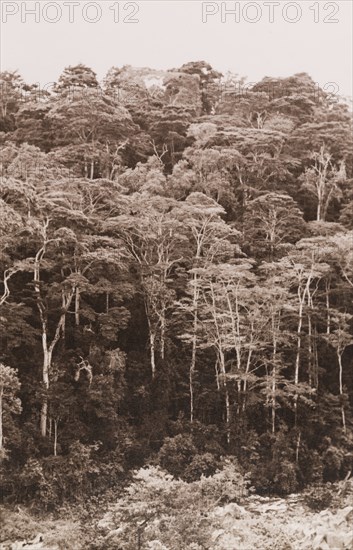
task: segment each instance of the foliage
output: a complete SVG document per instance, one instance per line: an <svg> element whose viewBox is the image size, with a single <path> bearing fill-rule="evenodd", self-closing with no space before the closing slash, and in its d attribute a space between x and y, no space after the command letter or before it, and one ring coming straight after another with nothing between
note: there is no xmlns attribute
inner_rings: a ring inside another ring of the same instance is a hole
<svg viewBox="0 0 353 550"><path fill-rule="evenodd" d="M219 460L212 453L208 452L208 453L199 454L195 455L191 461L185 469L183 477L187 481L194 481L201 478L203 476L208 477L214 474L220 464Z"/></svg>
<svg viewBox="0 0 353 550"><path fill-rule="evenodd" d="M173 438L167 438L160 450L158 457L160 465L171 474L176 477L180 477L184 472L185 468L190 467L197 453L197 450L190 436L186 436L181 433Z"/></svg>
<svg viewBox="0 0 353 550"><path fill-rule="evenodd" d="M1 72L0 233L0 330L1 458L1 493L8 502L28 502L47 508L66 501L77 502L121 483L133 468L153 463L165 468L183 495L178 505L187 505L187 481L194 489L210 482L218 499L227 497L217 485L219 476L226 476L228 459L237 462L224 485L231 496L243 471L250 472L252 483L259 492L286 494L313 482L341 480L352 468L353 385L352 362L353 269L351 212L353 172L351 114L344 102L335 102L304 73L281 79L267 77L238 94L237 86L245 81L240 75L222 74L202 60L167 71L146 68L112 67L101 87L93 70L82 64L66 68L49 94L24 81L17 72ZM185 529L185 545L202 544L193 540L186 513L177 529ZM223 465L223 474L215 473Z"/></svg>
<svg viewBox="0 0 353 550"><path fill-rule="evenodd" d="M207 521L208 515L217 503L245 496L247 484L245 479L236 469L235 465L230 462L226 462L223 469L213 476L189 484L181 480L175 480L171 475L156 467L145 468L135 472L132 483L126 488L125 493L112 508L100 525L103 532L108 529L108 535L102 541L101 546L93 546L93 548L113 548L118 545L125 550L136 548L138 541L151 548L167 548L171 550L197 548L212 548L211 531L213 522Z"/></svg>
<svg viewBox="0 0 353 550"><path fill-rule="evenodd" d="M333 495L332 490L329 486L325 485L317 485L311 487L305 494L305 504L311 509L315 511L320 511L330 507L333 499Z"/></svg>

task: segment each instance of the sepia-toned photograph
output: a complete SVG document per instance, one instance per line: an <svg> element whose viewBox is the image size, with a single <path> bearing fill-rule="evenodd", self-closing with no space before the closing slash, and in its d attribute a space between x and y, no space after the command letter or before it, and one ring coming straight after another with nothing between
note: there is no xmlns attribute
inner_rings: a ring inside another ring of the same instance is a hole
<svg viewBox="0 0 353 550"><path fill-rule="evenodd" d="M236 0L0 0L0 550L353 550L353 2L349 0Z"/></svg>

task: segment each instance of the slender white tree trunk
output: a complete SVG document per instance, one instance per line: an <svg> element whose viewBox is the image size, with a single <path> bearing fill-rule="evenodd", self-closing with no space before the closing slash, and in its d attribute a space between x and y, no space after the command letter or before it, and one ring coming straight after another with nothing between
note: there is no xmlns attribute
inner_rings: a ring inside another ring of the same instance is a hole
<svg viewBox="0 0 353 550"><path fill-rule="evenodd" d="M150 329L149 340L150 338L150 355L151 367L152 379L154 379L156 371L155 354L155 336L154 332Z"/></svg>
<svg viewBox="0 0 353 550"><path fill-rule="evenodd" d="M51 366L52 353L51 352L47 345L47 330L46 321L42 325L42 338L43 356L42 379L43 384L46 391L49 389L49 374ZM45 394L42 401L40 421L40 432L42 437L46 437L47 431L48 402L47 396Z"/></svg>
<svg viewBox="0 0 353 550"><path fill-rule="evenodd" d="M297 351L295 365L295 375L294 380L295 386L298 386L299 382L300 358L301 354L301 350L302 336L301 336L303 321L303 311L305 302L306 294L309 294L310 285L311 281L311 273L308 277L304 289L299 282L298 291L299 308L298 315L297 340ZM296 391L294 398L295 424L296 426L297 424L298 395Z"/></svg>
<svg viewBox="0 0 353 550"><path fill-rule="evenodd" d="M164 306L161 312L161 316L160 327L161 327L160 332L160 340L161 338L160 345L160 351L161 359L164 360L165 356L165 344L166 324L166 319L165 308Z"/></svg>
<svg viewBox="0 0 353 550"><path fill-rule="evenodd" d="M330 299L329 295L330 285L329 281L326 281L325 284L326 304L326 310L327 314L326 319L326 334L330 334L331 326L330 306Z"/></svg>
<svg viewBox="0 0 353 550"><path fill-rule="evenodd" d="M277 364L276 366L277 358L277 329L279 329L280 319L280 312L278 318L278 324L276 327L275 314L274 312L272 315L272 332L273 340L272 363L273 363L272 367L272 371L271 406L272 433L275 434L276 420L276 399L277 377Z"/></svg>
<svg viewBox="0 0 353 550"><path fill-rule="evenodd" d="M227 443L230 444L230 435L231 413L231 408L229 392L228 390L226 376L225 360L224 353L219 349L219 363L220 371L222 375L222 383L225 394L225 401L226 423Z"/></svg>
<svg viewBox="0 0 353 550"><path fill-rule="evenodd" d="M54 419L54 443L53 452L54 456L57 456L57 451L58 433L58 424L59 420L58 419Z"/></svg>
<svg viewBox="0 0 353 550"><path fill-rule="evenodd" d="M313 366L312 359L313 355L312 344L312 330L311 313L309 312L307 317L308 323L308 381L310 386L312 387L313 371Z"/></svg>
<svg viewBox="0 0 353 550"><path fill-rule="evenodd" d="M76 286L75 293L75 326L79 326L80 324L80 315L79 311L80 307L80 290L78 286Z"/></svg>
<svg viewBox="0 0 353 550"><path fill-rule="evenodd" d="M299 461L299 456L301 440L301 432L299 432L297 437L296 448L296 463L300 462Z"/></svg>
<svg viewBox="0 0 353 550"><path fill-rule="evenodd" d="M321 199L319 195L318 199L317 210L317 218L316 216L317 221L321 221Z"/></svg>
<svg viewBox="0 0 353 550"><path fill-rule="evenodd" d="M196 273L194 273L193 280L194 278L193 303L193 322L192 345L192 350L190 367L189 372L189 381L190 403L190 422L193 423L194 419L194 378L196 367L197 336L198 322L198 301L199 295L198 282ZM219 384L218 381L218 373L217 376L217 384Z"/></svg>
<svg viewBox="0 0 353 550"><path fill-rule="evenodd" d="M342 354L338 349L337 354L339 366L339 390L341 398L342 398L343 394L343 369L342 358ZM344 433L346 433L346 425L345 412L343 402L341 406L342 425Z"/></svg>
<svg viewBox="0 0 353 550"><path fill-rule="evenodd" d="M298 288L299 306L299 313L297 331L297 350L295 364L295 368L294 383L297 388L299 381L300 360L301 350L301 335L303 319L303 298L301 294L301 287ZM297 423L297 414L298 396L297 392L294 396L295 425Z"/></svg>

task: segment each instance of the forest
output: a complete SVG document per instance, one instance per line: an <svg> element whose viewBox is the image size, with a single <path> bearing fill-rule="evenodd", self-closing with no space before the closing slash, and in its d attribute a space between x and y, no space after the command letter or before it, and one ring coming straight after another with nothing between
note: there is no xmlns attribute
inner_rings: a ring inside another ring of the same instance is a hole
<svg viewBox="0 0 353 550"><path fill-rule="evenodd" d="M92 69L82 64L67 67L54 84L44 87L26 83L17 72L1 72L0 167L0 307L0 492L5 503L34 505L48 511L65 503L85 501L126 483L133 470L147 466L168 473L177 483L197 487L233 464L259 495L287 495L316 483L339 482L353 469L353 169L352 112L347 102L322 90L305 72L286 78L267 77L250 87L239 74L222 74L202 60L165 71L127 66L111 68L101 83Z"/></svg>

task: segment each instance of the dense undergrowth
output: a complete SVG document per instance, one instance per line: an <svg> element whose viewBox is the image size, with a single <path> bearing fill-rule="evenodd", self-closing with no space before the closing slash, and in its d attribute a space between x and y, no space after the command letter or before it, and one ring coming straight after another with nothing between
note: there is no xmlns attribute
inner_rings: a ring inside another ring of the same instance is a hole
<svg viewBox="0 0 353 550"><path fill-rule="evenodd" d="M300 495L296 494L286 498L266 498L255 496L247 476L241 475L239 465L233 460L225 460L223 466L212 475L190 482L177 479L158 466L149 466L132 472L130 481L118 489L111 489L97 497L62 506L52 513L20 506L0 508L0 515L2 528L0 542L5 550L27 543L29 547L63 550L146 550L224 550L230 547L245 549L254 548L284 550L292 550L317 548L348 549L351 543L350 526L353 515L352 499L353 493L352 479L337 483L317 484Z"/></svg>

